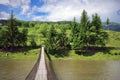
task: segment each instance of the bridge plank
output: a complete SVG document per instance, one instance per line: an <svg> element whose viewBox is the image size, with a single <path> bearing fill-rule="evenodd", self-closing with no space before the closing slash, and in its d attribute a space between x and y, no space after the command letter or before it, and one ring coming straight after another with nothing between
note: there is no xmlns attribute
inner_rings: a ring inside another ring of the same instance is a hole
<svg viewBox="0 0 120 80"><path fill-rule="evenodd" d="M47 80L47 70L45 61L44 48L45 47L42 47L41 52L41 56L38 68L35 78L35 80Z"/></svg>

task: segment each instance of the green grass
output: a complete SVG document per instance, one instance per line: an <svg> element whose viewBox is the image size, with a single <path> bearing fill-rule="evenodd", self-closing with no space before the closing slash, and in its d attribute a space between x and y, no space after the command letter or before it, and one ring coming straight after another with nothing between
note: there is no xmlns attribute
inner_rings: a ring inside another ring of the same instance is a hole
<svg viewBox="0 0 120 80"><path fill-rule="evenodd" d="M107 32L109 36L108 40L106 44L107 47L120 47L120 32L110 31L105 31Z"/></svg>
<svg viewBox="0 0 120 80"><path fill-rule="evenodd" d="M59 52L59 55L52 55L50 54L51 59L54 60L59 60L64 59L65 61L65 59L80 60L120 60L120 50L116 50L112 49L114 50L110 50L108 54L106 51L100 51L93 53L95 54L90 55L86 55L82 54L80 55L75 53L75 50L68 50L64 52L60 51L62 52ZM0 52L0 60L37 60L39 53L40 49L30 49L32 50L24 51L20 51L12 53L10 52L4 52ZM6 57L6 53L9 55L7 56Z"/></svg>
<svg viewBox="0 0 120 80"><path fill-rule="evenodd" d="M38 58L38 56L40 49L30 49L32 50L24 51L10 52L2 52L1 50L0 55L0 60L25 60L23 59L28 60L34 60ZM8 56L5 55L8 54Z"/></svg>
<svg viewBox="0 0 120 80"><path fill-rule="evenodd" d="M109 53L101 52L100 51L93 54L94 55L86 56L83 54L80 55L75 53L75 50L70 50L67 54L67 56L58 57L54 55L50 55L52 60L56 60L67 59L80 60L120 60L120 50L110 50L110 52ZM89 53L88 52L88 54L89 54Z"/></svg>

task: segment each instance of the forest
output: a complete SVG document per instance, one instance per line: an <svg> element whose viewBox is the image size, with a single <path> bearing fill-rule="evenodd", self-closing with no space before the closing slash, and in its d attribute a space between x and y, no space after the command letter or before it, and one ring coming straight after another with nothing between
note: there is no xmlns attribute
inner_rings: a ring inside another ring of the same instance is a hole
<svg viewBox="0 0 120 80"><path fill-rule="evenodd" d="M46 22L32 21L28 21L18 20L14 18L14 15L12 11L9 20L1 22L4 24L0 24L0 49L3 51L13 52L18 50L18 49L30 47L31 49L38 48L41 46L44 46L47 53L51 53L53 55L60 54L64 55L64 52L67 50L76 50L74 51L78 54L86 54L90 53L94 51L106 51L109 49L114 49L119 48L119 43L120 38L119 35L120 33L108 30L105 30L103 26L102 21L99 15L96 13L92 15L92 20L89 19L89 16L88 16L86 11L84 9L79 20L78 22L75 17L74 17L73 21L68 21L50 22ZM111 25L109 18L107 18L105 23L103 24L107 27ZM112 40L111 37L112 34L114 34L118 37L115 37L115 40ZM116 54L120 54L118 49L118 51L114 53ZM115 41L114 44L113 43L112 45L113 41ZM64 51L61 53L59 52Z"/></svg>

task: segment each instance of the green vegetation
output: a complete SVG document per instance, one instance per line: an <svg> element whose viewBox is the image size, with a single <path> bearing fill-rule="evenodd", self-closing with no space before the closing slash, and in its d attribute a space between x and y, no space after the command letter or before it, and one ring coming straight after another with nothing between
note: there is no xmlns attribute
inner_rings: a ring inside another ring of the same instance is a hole
<svg viewBox="0 0 120 80"><path fill-rule="evenodd" d="M120 47L120 32L110 31L106 31L108 34L109 35L108 38L106 45L108 47Z"/></svg>
<svg viewBox="0 0 120 80"><path fill-rule="evenodd" d="M53 58L51 59L95 59L106 60L104 59L120 60L120 32L117 32L108 30L108 31L103 29L103 26L99 15L96 13L92 15L92 20L89 20L87 13L84 9L82 14L80 22L77 22L75 18L74 18L73 22L35 22L31 21L31 22L16 20L13 18L13 14L12 12L11 17L9 21L8 20L8 25L0 27L0 59L36 59L38 56L39 51L38 47L39 47L44 44L46 52ZM108 25L110 24L110 20L108 19L107 18L106 25Z"/></svg>
<svg viewBox="0 0 120 80"><path fill-rule="evenodd" d="M19 49L18 51L10 52L0 51L0 60L36 60L38 57L40 49L31 49L33 48L29 49L25 48L27 49Z"/></svg>
<svg viewBox="0 0 120 80"><path fill-rule="evenodd" d="M89 53L89 55L87 54L80 54L82 55L76 54L75 50L68 50L70 51L66 51L68 52L63 54L65 55L50 55L53 61L54 60L59 60L64 59L64 60L68 59L77 60L120 60L120 50L110 50L110 53L109 53L106 51L100 52L102 51L96 52L93 54L94 53ZM62 53L63 53L63 52L62 51Z"/></svg>
<svg viewBox="0 0 120 80"><path fill-rule="evenodd" d="M92 21L89 20L87 13L84 9L81 15L81 18L80 23L76 22L76 21L75 17L74 20L69 30L72 31L68 34L70 35L68 36L64 33L64 35L59 36L59 31L57 31L62 29L60 28L55 26L55 27L53 26L52 25L48 31L48 35L46 43L45 41L46 45L44 45L48 47L46 47L47 49L47 51L48 53L52 51L54 52L56 50L68 48L70 47L70 49L85 51L84 50L88 51L86 50L90 47L104 47L107 39L108 39L108 35L107 34L103 29L102 23L100 18L98 14L97 13L93 15L92 16ZM64 29L64 32L68 31L65 29ZM62 43L62 47L61 45L61 42L63 42L65 43ZM67 40L68 43L66 43ZM56 28L58 29L55 29Z"/></svg>
<svg viewBox="0 0 120 80"><path fill-rule="evenodd" d="M0 28L0 46L3 48L8 50L8 47L10 51L13 51L14 47L19 46L25 46L25 43L27 39L27 31L28 30L24 29L20 32L18 29L18 27L17 27L15 22L17 21L14 19L13 12L11 12L11 14L10 18L8 22L8 26L4 27L3 26L1 30Z"/></svg>

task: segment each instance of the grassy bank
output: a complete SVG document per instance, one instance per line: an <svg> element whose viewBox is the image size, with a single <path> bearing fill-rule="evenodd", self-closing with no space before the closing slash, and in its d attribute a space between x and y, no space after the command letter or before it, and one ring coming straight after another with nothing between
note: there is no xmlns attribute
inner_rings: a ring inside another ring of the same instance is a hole
<svg viewBox="0 0 120 80"><path fill-rule="evenodd" d="M66 52L62 55L63 54L59 55L54 54L56 55L50 55L51 57L51 59L56 60L67 59L80 60L120 60L120 50L111 50L108 52L104 51L100 51L91 53L79 54L76 53L75 50L70 50Z"/></svg>
<svg viewBox="0 0 120 80"><path fill-rule="evenodd" d="M0 60L36 60L38 57L38 55L40 51L40 49L31 49L27 50L24 50L12 52L8 52L2 51L0 53Z"/></svg>
<svg viewBox="0 0 120 80"><path fill-rule="evenodd" d="M55 53L57 54L52 55L50 54L51 59L54 60L64 60L68 59L79 60L120 60L120 50L118 49L111 49L113 50L106 51L106 50L94 52L86 53L81 53L83 54L78 53L74 50L62 50L58 52ZM32 50L24 51L13 52L11 53L12 52L0 52L0 60L37 60L40 49L30 49ZM6 53L9 55L7 56L6 57Z"/></svg>

